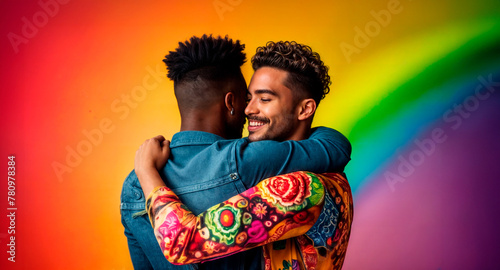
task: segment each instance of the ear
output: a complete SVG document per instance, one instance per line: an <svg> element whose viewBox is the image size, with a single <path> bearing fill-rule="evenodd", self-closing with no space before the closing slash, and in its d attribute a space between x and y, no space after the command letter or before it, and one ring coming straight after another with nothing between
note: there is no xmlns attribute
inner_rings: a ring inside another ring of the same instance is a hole
<svg viewBox="0 0 500 270"><path fill-rule="evenodd" d="M227 92L225 96L225 105L228 111L229 111L233 110L234 106L235 98L234 94L231 92Z"/></svg>
<svg viewBox="0 0 500 270"><path fill-rule="evenodd" d="M314 114L316 110L316 101L315 103L314 99L305 99L298 103L298 120L302 121L311 118Z"/></svg>

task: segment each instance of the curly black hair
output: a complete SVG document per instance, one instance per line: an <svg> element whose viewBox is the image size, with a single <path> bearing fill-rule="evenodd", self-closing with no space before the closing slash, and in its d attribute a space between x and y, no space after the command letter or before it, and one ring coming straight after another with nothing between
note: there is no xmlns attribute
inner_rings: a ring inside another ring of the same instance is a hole
<svg viewBox="0 0 500 270"><path fill-rule="evenodd" d="M262 67L274 67L286 71L290 73L285 82L286 86L291 89L296 89L297 86L311 98L315 100L317 104L329 93L331 81L328 72L328 68L320 58L320 55L312 50L309 46L299 44L294 41L284 41L274 42L270 41L264 47L258 47L255 54L251 60L253 69L256 70Z"/></svg>
<svg viewBox="0 0 500 270"><path fill-rule="evenodd" d="M219 80L235 72L239 72L241 67L246 60L246 56L244 52L245 44L240 44L239 40L234 41L226 36L223 38L219 36L215 37L204 35L201 37L192 36L189 41L179 42L178 48L174 51L170 51L163 61L167 66L167 77L174 81L174 85L186 79L196 79L199 75L202 79L209 80Z"/></svg>

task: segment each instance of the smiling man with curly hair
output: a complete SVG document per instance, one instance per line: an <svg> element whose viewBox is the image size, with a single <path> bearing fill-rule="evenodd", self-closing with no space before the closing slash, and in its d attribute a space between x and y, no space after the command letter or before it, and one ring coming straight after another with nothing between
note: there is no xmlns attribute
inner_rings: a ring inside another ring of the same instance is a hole
<svg viewBox="0 0 500 270"><path fill-rule="evenodd" d="M327 67L320 58L319 54L315 52L308 46L299 44L295 42L269 42L265 47L259 47L252 59L252 65L255 72L249 86L249 102L245 111L249 121L249 137L250 141L267 140L296 140L309 137L314 114L320 102L330 90L330 78Z"/></svg>

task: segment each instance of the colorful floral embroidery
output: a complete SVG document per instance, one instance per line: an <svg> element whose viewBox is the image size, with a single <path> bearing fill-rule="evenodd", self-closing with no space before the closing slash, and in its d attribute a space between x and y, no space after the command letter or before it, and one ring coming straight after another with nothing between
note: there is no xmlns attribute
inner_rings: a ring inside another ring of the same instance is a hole
<svg viewBox="0 0 500 270"><path fill-rule="evenodd" d="M319 176L324 184L327 191L325 194L325 203L322 209L320 216L315 224L305 235L301 235L286 241L285 251L275 249L272 243L264 246L264 261L266 270L279 269L282 267L277 264L283 260L297 259L300 265L300 269L328 270L335 269L341 269L343 264L347 248L351 227L353 214L352 201L352 196L349 185L345 177L339 174L324 174Z"/></svg>
<svg viewBox="0 0 500 270"><path fill-rule="evenodd" d="M300 210L305 206L306 198L310 197L312 187L311 185L312 179L311 175L305 173L297 174L288 174L274 177L263 180L259 185L259 189L261 193L262 199L274 204L283 212L290 210Z"/></svg>
<svg viewBox="0 0 500 270"><path fill-rule="evenodd" d="M267 211L267 206L266 206L262 203L257 203L255 206L252 211L257 217L261 219L266 215Z"/></svg>
<svg viewBox="0 0 500 270"><path fill-rule="evenodd" d="M225 206L212 211L207 211L205 218L205 224L213 237L211 240L214 241L219 241L227 245L233 244L236 236L241 226L240 227L242 212L240 209L229 206Z"/></svg>
<svg viewBox="0 0 500 270"><path fill-rule="evenodd" d="M299 264L297 260L293 260L292 258L292 262L285 260L283 260L282 265L283 263L283 268L279 268L278 270L300 270Z"/></svg>
<svg viewBox="0 0 500 270"><path fill-rule="evenodd" d="M314 248L319 244L329 247L331 251L340 251L335 244L342 243L344 250L347 246L345 241L349 235L345 228L350 231L350 220L346 220L346 211L352 211L352 204L346 203L345 198L350 198L350 190L339 188L339 184L325 183L338 174L325 177L306 172L297 172L266 179L254 187L224 202L214 206L198 216L194 216L180 201L172 191L165 187L155 190L147 201L147 208L161 248L166 258L174 264L185 264L198 262L212 258L224 256L260 245L265 245L264 249L266 269L271 269L268 256L272 247L272 242L293 237L293 258L277 260L283 265L273 269L300 269L301 264L308 269L323 269L318 267L324 259L317 259L324 256ZM337 198L341 198L341 203L335 204ZM308 238L304 235L309 229ZM343 231L339 233L341 226Z"/></svg>
<svg viewBox="0 0 500 270"><path fill-rule="evenodd" d="M315 246L320 247L325 247L330 250L332 249L331 245L327 245L327 240L333 237L334 235L338 220L339 212L336 207L337 207L333 201L330 194L328 192L325 196L325 203L322 211L318 219L314 225L306 234L313 242Z"/></svg>

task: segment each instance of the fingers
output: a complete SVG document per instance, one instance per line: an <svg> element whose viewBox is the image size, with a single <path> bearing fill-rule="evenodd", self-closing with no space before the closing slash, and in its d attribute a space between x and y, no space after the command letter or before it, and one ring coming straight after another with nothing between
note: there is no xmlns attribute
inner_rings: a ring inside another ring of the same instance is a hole
<svg viewBox="0 0 500 270"><path fill-rule="evenodd" d="M139 149L143 148L144 147L149 144L153 144L158 142L162 147L162 141L163 143L166 139L161 135L159 135L152 138L146 140L140 145Z"/></svg>
<svg viewBox="0 0 500 270"><path fill-rule="evenodd" d="M162 154L168 158L170 154L170 142L169 140L165 140L164 142L163 140L162 147Z"/></svg>
<svg viewBox="0 0 500 270"><path fill-rule="evenodd" d="M153 137L152 139L156 140L160 142L166 141L165 140L164 136L160 135Z"/></svg>
<svg viewBox="0 0 500 270"><path fill-rule="evenodd" d="M135 165L136 173L141 174L142 172L146 172L152 169L159 170L163 168L167 162L170 155L170 141L165 139L161 134L157 136L152 138L145 141L139 148L136 152L135 161Z"/></svg>
<svg viewBox="0 0 500 270"><path fill-rule="evenodd" d="M162 135L159 135L152 138L148 139L141 144L136 152L136 156L143 155L147 155L151 153L157 153L168 157L170 153L170 141L165 139Z"/></svg>
<svg viewBox="0 0 500 270"><path fill-rule="evenodd" d="M140 146L136 152L136 155L140 155L154 152L159 153L163 155L168 157L170 153L170 141L165 139L162 135L158 135L143 142Z"/></svg>
<svg viewBox="0 0 500 270"><path fill-rule="evenodd" d="M161 145L163 146L161 147L165 147L169 148L170 142L169 140L164 140L165 141L162 141Z"/></svg>

